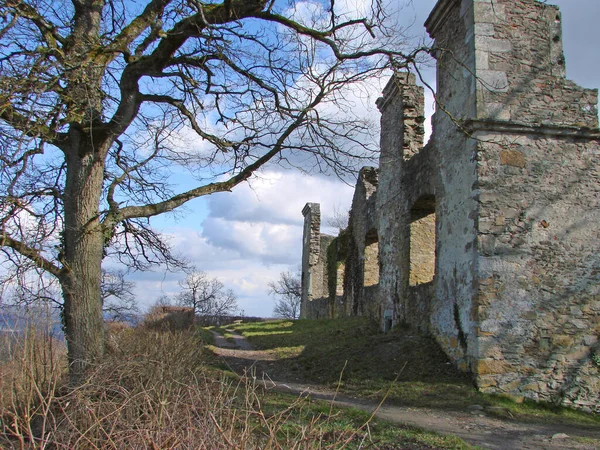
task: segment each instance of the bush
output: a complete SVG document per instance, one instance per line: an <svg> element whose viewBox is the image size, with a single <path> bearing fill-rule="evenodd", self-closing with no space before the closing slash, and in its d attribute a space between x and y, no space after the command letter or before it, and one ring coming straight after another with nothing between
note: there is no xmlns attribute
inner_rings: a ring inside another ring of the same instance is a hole
<svg viewBox="0 0 600 450"><path fill-rule="evenodd" d="M144 317L143 322L143 326L150 329L165 331L177 331L190 330L195 324L195 313L193 308L185 307L167 306L157 305L152 307L148 313Z"/></svg>
<svg viewBox="0 0 600 450"><path fill-rule="evenodd" d="M56 339L50 332L30 326L21 333L2 334L0 345L3 349L3 357L0 364L0 447L2 447L2 439L12 435L18 440L22 449L26 438L30 443L33 436L44 434L48 424L47 420L51 415L49 410L55 399L55 393L66 375L66 348L63 340Z"/></svg>
<svg viewBox="0 0 600 450"><path fill-rule="evenodd" d="M305 400L297 399L290 408L266 413L260 406L265 403L264 391L256 385L255 377L229 378L204 366L202 341L192 332L159 332L145 328L122 328L111 334L111 346L104 361L96 366L85 383L75 388L68 387L64 378L65 360L64 345L59 353L56 349L57 343L29 333L11 355L11 359L0 366L2 373L10 366L14 376L2 378L0 406L0 448L10 448L171 449L271 449L294 448L301 444L304 449L323 448L324 428L318 426L318 420L309 420L306 425L289 424L290 411Z"/></svg>

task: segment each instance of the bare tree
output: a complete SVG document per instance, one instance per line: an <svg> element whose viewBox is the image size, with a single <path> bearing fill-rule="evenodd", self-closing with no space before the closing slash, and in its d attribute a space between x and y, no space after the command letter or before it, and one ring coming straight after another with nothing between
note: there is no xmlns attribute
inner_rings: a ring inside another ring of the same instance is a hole
<svg viewBox="0 0 600 450"><path fill-rule="evenodd" d="M155 301L154 306L170 306L174 304L175 300L173 296L165 293L164 293L158 297Z"/></svg>
<svg viewBox="0 0 600 450"><path fill-rule="evenodd" d="M103 312L105 316L109 316L112 321L129 321L134 320L139 311L133 291L135 283L125 280L125 271L103 269L101 280L101 294L103 305Z"/></svg>
<svg viewBox="0 0 600 450"><path fill-rule="evenodd" d="M234 314L237 310L237 299L235 293L230 289L226 289L224 284L216 278L210 277L206 272L193 269L179 284L182 290L178 297L178 304L193 308L197 316L210 321L225 316Z"/></svg>
<svg viewBox="0 0 600 450"><path fill-rule="evenodd" d="M45 276L44 272L39 270L18 270L4 273L0 279L0 306L26 306L43 304L55 308L61 308L62 304L60 300L60 287L56 279L52 277Z"/></svg>
<svg viewBox="0 0 600 450"><path fill-rule="evenodd" d="M191 0L144 0L136 2L113 0L13 0L0 2L0 246L6 258L18 267L23 258L59 280L62 292L71 381L80 381L88 364L101 357L104 349L102 314L101 261L109 254L138 269L155 263L174 262L167 243L150 226L150 217L172 211L197 197L231 190L270 162L343 174L356 168L355 158L372 158L376 142L363 137L372 127L347 116L355 108L345 100L349 86L365 82L390 67L406 67L424 48L403 55L400 37L387 33L383 6L377 1L367 17L350 17L333 1L307 12L304 3L257 0L225 0L220 3ZM177 190L171 175L186 171L198 181L190 190ZM200 139L196 146L183 141L190 132Z"/></svg>
<svg viewBox="0 0 600 450"><path fill-rule="evenodd" d="M292 273L289 271L281 272L278 281L269 283L269 294L278 298L273 311L273 316L290 319L298 319L300 314L301 298L302 294L301 279L300 273Z"/></svg>
<svg viewBox="0 0 600 450"><path fill-rule="evenodd" d="M349 219L349 211L343 209L338 205L334 205L332 214L326 217L325 220L326 225L333 228L337 228L339 232L346 229L348 227Z"/></svg>

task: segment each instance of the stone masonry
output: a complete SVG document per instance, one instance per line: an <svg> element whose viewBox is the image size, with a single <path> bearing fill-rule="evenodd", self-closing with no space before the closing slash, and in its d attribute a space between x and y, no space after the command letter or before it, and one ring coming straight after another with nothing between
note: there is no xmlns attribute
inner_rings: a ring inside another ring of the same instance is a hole
<svg viewBox="0 0 600 450"><path fill-rule="evenodd" d="M320 213L320 205L315 203L307 203L302 212L304 216L304 231L302 269L302 290L301 317L321 318L331 316L328 307L327 249L334 237L320 233L321 218Z"/></svg>
<svg viewBox="0 0 600 450"><path fill-rule="evenodd" d="M400 73L391 79L377 103L381 113L381 149L379 169L366 168L360 173L348 228L335 239L319 234L318 205L307 203L303 265L303 318L367 314L376 318L384 331L400 323L433 335L458 368L471 373L479 390L564 404L600 412L600 189L600 132L598 128L597 91L582 88L565 78L565 62L562 49L561 18L558 8L535 0L439 0L425 25L435 42L434 53L437 60L437 109L433 118L433 133L427 145L423 143L423 91L412 74Z"/></svg>

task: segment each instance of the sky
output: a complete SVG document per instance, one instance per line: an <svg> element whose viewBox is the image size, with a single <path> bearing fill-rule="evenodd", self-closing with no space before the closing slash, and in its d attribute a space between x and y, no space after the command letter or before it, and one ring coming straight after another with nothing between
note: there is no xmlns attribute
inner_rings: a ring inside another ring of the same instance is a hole
<svg viewBox="0 0 600 450"><path fill-rule="evenodd" d="M220 193L194 200L176 214L159 217L152 222L155 228L165 235L176 252L195 265L199 269L220 280L237 294L239 307L246 316L271 317L276 298L268 296L268 283L276 280L282 271L300 269L303 220L301 210L307 202L320 203L323 221L322 232L336 234L336 229L326 226L327 219L336 212L349 210L354 188L333 177L303 175L298 171L272 167L229 193ZM600 37L600 0L551 0L546 3L560 6L563 18L563 39L568 78L587 88L600 88L600 52L597 47ZM149 308L160 296L176 294L179 290L178 281L185 275L157 269L147 272L130 273L127 279L136 283L135 292L142 309ZM405 25L414 24L409 32L417 41L426 37L423 24L435 4L436 0L412 0L402 10L399 20ZM386 80L381 80L381 86L374 86L372 98L363 98L357 107L372 117L378 117L375 101ZM432 111L433 101L430 94L426 99L426 109L429 117ZM434 74L429 70L428 75L433 83ZM355 0L359 4L369 0Z"/></svg>

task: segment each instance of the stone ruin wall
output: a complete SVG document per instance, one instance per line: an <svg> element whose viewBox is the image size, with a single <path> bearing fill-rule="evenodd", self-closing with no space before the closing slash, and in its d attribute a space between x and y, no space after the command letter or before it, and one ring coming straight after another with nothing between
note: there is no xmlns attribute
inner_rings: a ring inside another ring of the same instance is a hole
<svg viewBox="0 0 600 450"><path fill-rule="evenodd" d="M302 212L304 216L304 224L301 280L302 284L301 317L306 318L325 318L330 316L328 297L327 250L334 237L320 233L321 223L320 205L316 203L307 203Z"/></svg>
<svg viewBox="0 0 600 450"><path fill-rule="evenodd" d="M377 227L376 202L376 196L378 184L378 170L371 167L365 167L360 171L349 216L349 225L345 232L345 243L346 249L345 256L346 260L343 284L343 294L344 315L367 315L375 317L379 314L377 302L379 298L379 247Z"/></svg>
<svg viewBox="0 0 600 450"><path fill-rule="evenodd" d="M478 358L474 367L480 389L492 392L506 392L535 399L550 400L563 396L583 407L598 406L600 392L598 366L594 367L592 356L596 351L600 329L600 228L600 147L597 142L571 137L530 134L503 134L500 140L497 134L481 132L477 135L490 141L481 145L478 152L479 169L478 274L477 316Z"/></svg>
<svg viewBox="0 0 600 450"><path fill-rule="evenodd" d="M378 179L378 172L376 168L365 167L360 171L349 217L349 226L336 238L320 233L320 205L315 203L307 203L303 211L305 222L302 281L303 291L301 313L301 318L341 317L355 315L368 315L374 317L379 316L379 255L377 233L376 194Z"/></svg>
<svg viewBox="0 0 600 450"><path fill-rule="evenodd" d="M468 151L475 145L476 179L469 201L476 199L476 257L473 284L476 288L468 321L476 326L474 336L467 336L469 348L467 360L481 390L549 401L561 400L583 408L598 409L600 401L598 369L593 362L599 330L598 297L600 290L600 212L599 141L596 91L582 88L565 78L565 62L562 49L561 18L557 8L532 0L508 1L459 1L438 30L428 24L439 48L455 49L457 39L447 28L462 27L467 45L473 51L461 63L473 69L466 71L463 87L475 87L474 117L469 117L470 108L449 109L450 114L462 119L473 137L465 144ZM456 85L456 76L452 81L442 75L437 90L446 96ZM439 136L436 126L457 130L453 123L443 125L439 112L434 120L434 137ZM441 155L449 152L440 143L436 144ZM445 165L440 160L440 172L444 175ZM472 89L466 98L473 99Z"/></svg>
<svg viewBox="0 0 600 450"><path fill-rule="evenodd" d="M600 411L600 226L600 134L597 121L597 91L581 88L565 78L559 9L534 0L440 0L425 26L434 39L438 62L437 97L442 106L433 116L433 133L429 143L423 147L423 93L412 75L400 74L391 80L378 103L382 122L380 170L366 169L375 182L366 190L364 172L358 184L344 258L345 276L343 296L336 279L337 292L329 296L328 311L331 315L374 314L384 330L402 322L433 335L459 368L471 372L480 391L569 404L588 410ZM367 232L374 227L377 234L379 267L376 297L365 298L364 262L370 260Z"/></svg>

